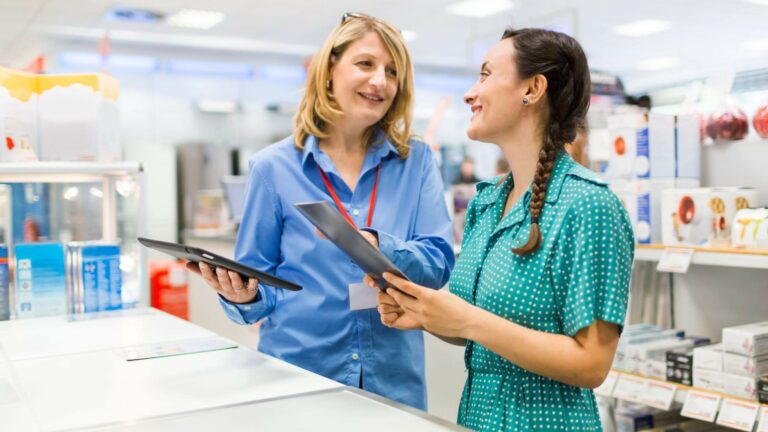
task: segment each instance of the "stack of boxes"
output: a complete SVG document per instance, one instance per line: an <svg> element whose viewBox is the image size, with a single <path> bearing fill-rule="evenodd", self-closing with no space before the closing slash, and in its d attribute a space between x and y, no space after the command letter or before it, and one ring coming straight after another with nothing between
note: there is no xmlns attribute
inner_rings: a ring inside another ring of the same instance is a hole
<svg viewBox="0 0 768 432"><path fill-rule="evenodd" d="M759 389L762 377L768 375L768 322L764 322L724 328L722 334L722 344L698 348L694 350L694 363L693 386L701 388L716 391L742 398L754 400L759 398ZM761 401L768 402L764 397Z"/></svg>
<svg viewBox="0 0 768 432"><path fill-rule="evenodd" d="M700 150L698 120L693 116L680 116L657 114L632 113L614 116L607 119L611 144L611 156L604 176L611 182L611 187L627 210L633 225L637 242L643 244L661 242L661 194L664 189L698 187L700 177Z"/></svg>

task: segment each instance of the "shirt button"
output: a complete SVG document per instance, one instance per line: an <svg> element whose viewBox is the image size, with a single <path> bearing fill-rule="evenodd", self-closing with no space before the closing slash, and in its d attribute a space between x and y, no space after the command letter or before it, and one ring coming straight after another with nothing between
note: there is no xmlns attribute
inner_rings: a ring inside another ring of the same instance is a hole
<svg viewBox="0 0 768 432"><path fill-rule="evenodd" d="M353 353L351 356L352 359L356 361L359 360L359 355L357 353Z"/></svg>
<svg viewBox="0 0 768 432"><path fill-rule="evenodd" d="M352 213L354 216L358 216L360 212L359 211L358 209L354 209L353 208Z"/></svg>

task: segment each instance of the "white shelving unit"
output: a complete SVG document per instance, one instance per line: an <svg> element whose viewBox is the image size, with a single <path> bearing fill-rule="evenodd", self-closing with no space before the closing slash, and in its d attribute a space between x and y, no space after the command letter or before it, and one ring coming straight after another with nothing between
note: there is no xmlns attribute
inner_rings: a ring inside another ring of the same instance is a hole
<svg viewBox="0 0 768 432"><path fill-rule="evenodd" d="M768 250L760 249L739 249L720 247L679 247L675 246L675 248L684 249L693 249L695 252L692 260L692 264L696 265L719 266L726 267L760 269L764 269L768 270ZM659 261L663 252L668 246L653 244L655 245L636 245L635 260L642 261Z"/></svg>

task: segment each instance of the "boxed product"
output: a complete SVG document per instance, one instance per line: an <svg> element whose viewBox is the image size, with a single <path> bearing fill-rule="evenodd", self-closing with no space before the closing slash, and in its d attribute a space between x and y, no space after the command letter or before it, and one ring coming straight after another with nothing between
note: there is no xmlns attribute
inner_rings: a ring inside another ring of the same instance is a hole
<svg viewBox="0 0 768 432"><path fill-rule="evenodd" d="M628 362L632 354L631 350L634 346L661 340L678 340L684 336L684 331L676 329L661 330L658 328L632 332L622 334L617 348L613 367L624 370L629 370Z"/></svg>
<svg viewBox="0 0 768 432"><path fill-rule="evenodd" d="M725 372L735 374L754 377L759 377L768 375L768 355L764 355L759 357L750 357L738 354L725 352L723 356L723 366Z"/></svg>
<svg viewBox="0 0 768 432"><path fill-rule="evenodd" d="M9 276L8 253L8 248L4 245L0 245L0 321L10 319L10 313L11 309L10 304L10 283Z"/></svg>
<svg viewBox="0 0 768 432"><path fill-rule="evenodd" d="M650 162L648 158L648 125L647 116L642 113L628 113L608 117L607 122L610 146L610 156L608 166L605 174L607 179L626 179L649 178Z"/></svg>
<svg viewBox="0 0 768 432"><path fill-rule="evenodd" d="M715 344L693 348L693 365L697 368L719 371L723 371L723 351L722 344Z"/></svg>
<svg viewBox="0 0 768 432"><path fill-rule="evenodd" d="M657 178L664 177L700 179L701 161L700 136L699 121L695 115L674 115L650 113L648 123L648 153L649 169L646 177Z"/></svg>
<svg viewBox="0 0 768 432"><path fill-rule="evenodd" d="M738 211L756 206L757 198L757 192L755 188L739 187L717 187L711 189L711 195L709 199L709 204L712 215L712 241L716 244L730 244L732 235L731 231L734 224L734 220Z"/></svg>
<svg viewBox="0 0 768 432"><path fill-rule="evenodd" d="M645 367L646 360L659 360L664 361L667 351L675 349L693 347L693 341L689 339L665 339L652 341L645 343L633 344L628 347L627 352L627 358L624 365L624 370L634 373L643 374Z"/></svg>
<svg viewBox="0 0 768 432"><path fill-rule="evenodd" d="M661 209L661 194L663 190L675 187L676 183L674 179L653 179L649 180L615 180L610 183L610 187L627 211L635 234L636 243L644 244L657 243L661 241L661 225L660 221Z"/></svg>
<svg viewBox="0 0 768 432"><path fill-rule="evenodd" d="M731 242L733 247L745 247L768 248L768 217L768 208L760 208L756 209L741 209L735 214L733 222L733 227L731 231Z"/></svg>
<svg viewBox="0 0 768 432"><path fill-rule="evenodd" d="M709 241L712 230L712 213L709 205L710 189L706 188L693 188L691 189L669 189L662 192L661 210L662 242L666 245L701 245Z"/></svg>
<svg viewBox="0 0 768 432"><path fill-rule="evenodd" d="M118 82L113 78L99 74L74 74L70 75L38 75L39 105L38 109L39 131L39 159L47 161L97 161L106 162L122 160L122 150L118 139L119 123L117 100L119 92Z"/></svg>
<svg viewBox="0 0 768 432"><path fill-rule="evenodd" d="M683 348L669 351L666 354L666 361L665 363L666 369L665 380L683 384L688 386L692 386L693 354L693 348Z"/></svg>
<svg viewBox="0 0 768 432"><path fill-rule="evenodd" d="M643 370L638 373L644 376L661 380L667 380L667 364L665 360L653 359L649 359L644 362L643 366Z"/></svg>
<svg viewBox="0 0 768 432"><path fill-rule="evenodd" d="M66 271L64 249L62 243L30 243L16 245L14 250L15 254L16 271L15 284L15 303L16 317L21 318L39 317L66 314L67 309Z"/></svg>
<svg viewBox="0 0 768 432"><path fill-rule="evenodd" d="M86 313L121 309L123 305L122 300L122 273L120 267L120 249L118 245L99 242L74 242L67 245L67 260L70 273L70 313Z"/></svg>
<svg viewBox="0 0 768 432"><path fill-rule="evenodd" d="M693 378L693 383L694 387L716 391L747 399L756 400L757 394L758 378L744 376L694 367Z"/></svg>
<svg viewBox="0 0 768 432"><path fill-rule="evenodd" d="M758 398L760 402L764 404L768 404L768 377L761 377L758 383Z"/></svg>
<svg viewBox="0 0 768 432"><path fill-rule="evenodd" d="M38 108L37 79L35 75L0 67L0 140L0 162L15 162L36 161L38 148L38 121L37 112Z"/></svg>
<svg viewBox="0 0 768 432"><path fill-rule="evenodd" d="M722 337L723 349L728 352L740 354L753 357L768 355L768 321L755 323L738 326L724 328L722 332Z"/></svg>

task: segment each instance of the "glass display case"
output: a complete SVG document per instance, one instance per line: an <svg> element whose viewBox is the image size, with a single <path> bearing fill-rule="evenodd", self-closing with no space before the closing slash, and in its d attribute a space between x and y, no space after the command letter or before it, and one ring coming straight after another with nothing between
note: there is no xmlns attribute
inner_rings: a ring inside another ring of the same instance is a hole
<svg viewBox="0 0 768 432"><path fill-rule="evenodd" d="M37 162L0 164L0 320L71 313L95 312L149 305L149 295L146 256L136 239L144 230L144 214L142 166L138 163Z"/></svg>

